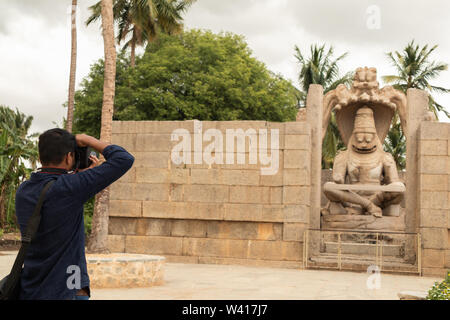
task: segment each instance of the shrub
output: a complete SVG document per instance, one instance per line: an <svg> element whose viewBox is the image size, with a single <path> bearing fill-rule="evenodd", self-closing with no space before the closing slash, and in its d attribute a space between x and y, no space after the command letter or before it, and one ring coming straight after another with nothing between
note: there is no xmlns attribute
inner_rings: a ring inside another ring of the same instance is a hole
<svg viewBox="0 0 450 320"><path fill-rule="evenodd" d="M94 197L85 203L84 208L84 223L85 235L86 239L87 239L91 232L92 223L92 219L94 208L95 197Z"/></svg>
<svg viewBox="0 0 450 320"><path fill-rule="evenodd" d="M435 283L432 288L428 291L427 300L450 300L450 269L447 273L446 279L439 283L440 282L435 282Z"/></svg>

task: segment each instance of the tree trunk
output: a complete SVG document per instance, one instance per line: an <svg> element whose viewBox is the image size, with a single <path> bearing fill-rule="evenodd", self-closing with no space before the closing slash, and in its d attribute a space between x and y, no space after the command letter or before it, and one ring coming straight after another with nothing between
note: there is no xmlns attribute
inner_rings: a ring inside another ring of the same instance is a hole
<svg viewBox="0 0 450 320"><path fill-rule="evenodd" d="M6 214L5 210L6 194L6 183L4 184L2 184L0 188L0 228L4 228L6 225Z"/></svg>
<svg viewBox="0 0 450 320"><path fill-rule="evenodd" d="M105 62L103 100L101 124L101 131L100 140L111 143L113 110L114 105L115 89L116 65L116 53L114 32L113 9L113 0L102 0L101 5L102 23L104 43ZM91 236L89 240L88 249L90 252L101 253L106 253L110 251L107 248L107 242L109 215L108 209L109 201L109 190L108 188L97 194L95 201Z"/></svg>
<svg viewBox="0 0 450 320"><path fill-rule="evenodd" d="M77 5L77 0L72 0L71 26L71 37L72 39L71 56L70 77L69 84L68 111L67 114L66 131L72 132L73 124L74 100L75 92L76 74L77 54L77 29L76 25Z"/></svg>
<svg viewBox="0 0 450 320"><path fill-rule="evenodd" d="M134 37L133 38L131 44L131 68L133 69L135 68L136 54L136 41Z"/></svg>

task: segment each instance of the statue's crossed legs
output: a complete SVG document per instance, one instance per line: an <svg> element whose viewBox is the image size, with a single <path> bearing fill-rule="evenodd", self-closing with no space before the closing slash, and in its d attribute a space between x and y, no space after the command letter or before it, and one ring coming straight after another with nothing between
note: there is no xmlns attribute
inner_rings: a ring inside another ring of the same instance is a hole
<svg viewBox="0 0 450 320"><path fill-rule="evenodd" d="M344 185L339 185L333 182L326 182L323 189L326 196L331 202L331 204L334 208L335 214L347 214L347 211L344 207L346 203L355 204L361 206L366 212L366 214L370 214L376 217L382 217L382 209L393 205L398 204L402 201L403 195L403 191L377 191L381 186L360 185L362 193L367 193L370 195L365 197L355 192L338 188ZM357 189L358 185L352 185L353 190ZM373 187L373 191L371 192L367 190Z"/></svg>

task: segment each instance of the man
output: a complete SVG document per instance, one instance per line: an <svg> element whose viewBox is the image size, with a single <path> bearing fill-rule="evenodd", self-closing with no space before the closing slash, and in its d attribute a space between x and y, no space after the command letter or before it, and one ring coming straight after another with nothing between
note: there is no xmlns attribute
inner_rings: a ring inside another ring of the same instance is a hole
<svg viewBox="0 0 450 320"><path fill-rule="evenodd" d="M20 299L71 299L86 300L90 297L89 280L85 256L85 242L83 208L85 202L125 174L131 167L134 161L134 157L121 147L108 144L88 135L82 134L75 136L62 129L51 129L42 134L39 138L39 155L42 168L31 175L30 179L21 184L16 193L16 214L21 232L24 232L28 221L38 200L41 191L49 181L56 180L46 194L41 212L42 216L38 231L27 252L21 277L21 286ZM92 148L103 154L106 160L103 164L99 165L97 157L90 157L94 164L86 171L70 174L74 167L75 158L75 145ZM74 289L66 282L74 274L74 270L79 270L81 278L80 287Z"/></svg>

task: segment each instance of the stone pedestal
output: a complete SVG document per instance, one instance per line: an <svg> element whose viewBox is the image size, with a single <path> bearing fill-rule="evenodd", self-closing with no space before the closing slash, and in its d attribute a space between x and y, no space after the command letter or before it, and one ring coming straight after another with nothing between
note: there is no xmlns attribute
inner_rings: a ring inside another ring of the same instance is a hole
<svg viewBox="0 0 450 320"><path fill-rule="evenodd" d="M157 256L137 254L115 253L117 254L90 254L86 255L87 265L91 284L91 288L124 288L149 287L163 284L165 258L161 256Z"/></svg>
<svg viewBox="0 0 450 320"><path fill-rule="evenodd" d="M354 230L366 231L387 232L391 231L398 232L404 232L405 228L405 217L403 213L399 217L389 216L384 216L381 218L377 218L371 215L322 215L322 229L329 230L335 229Z"/></svg>

